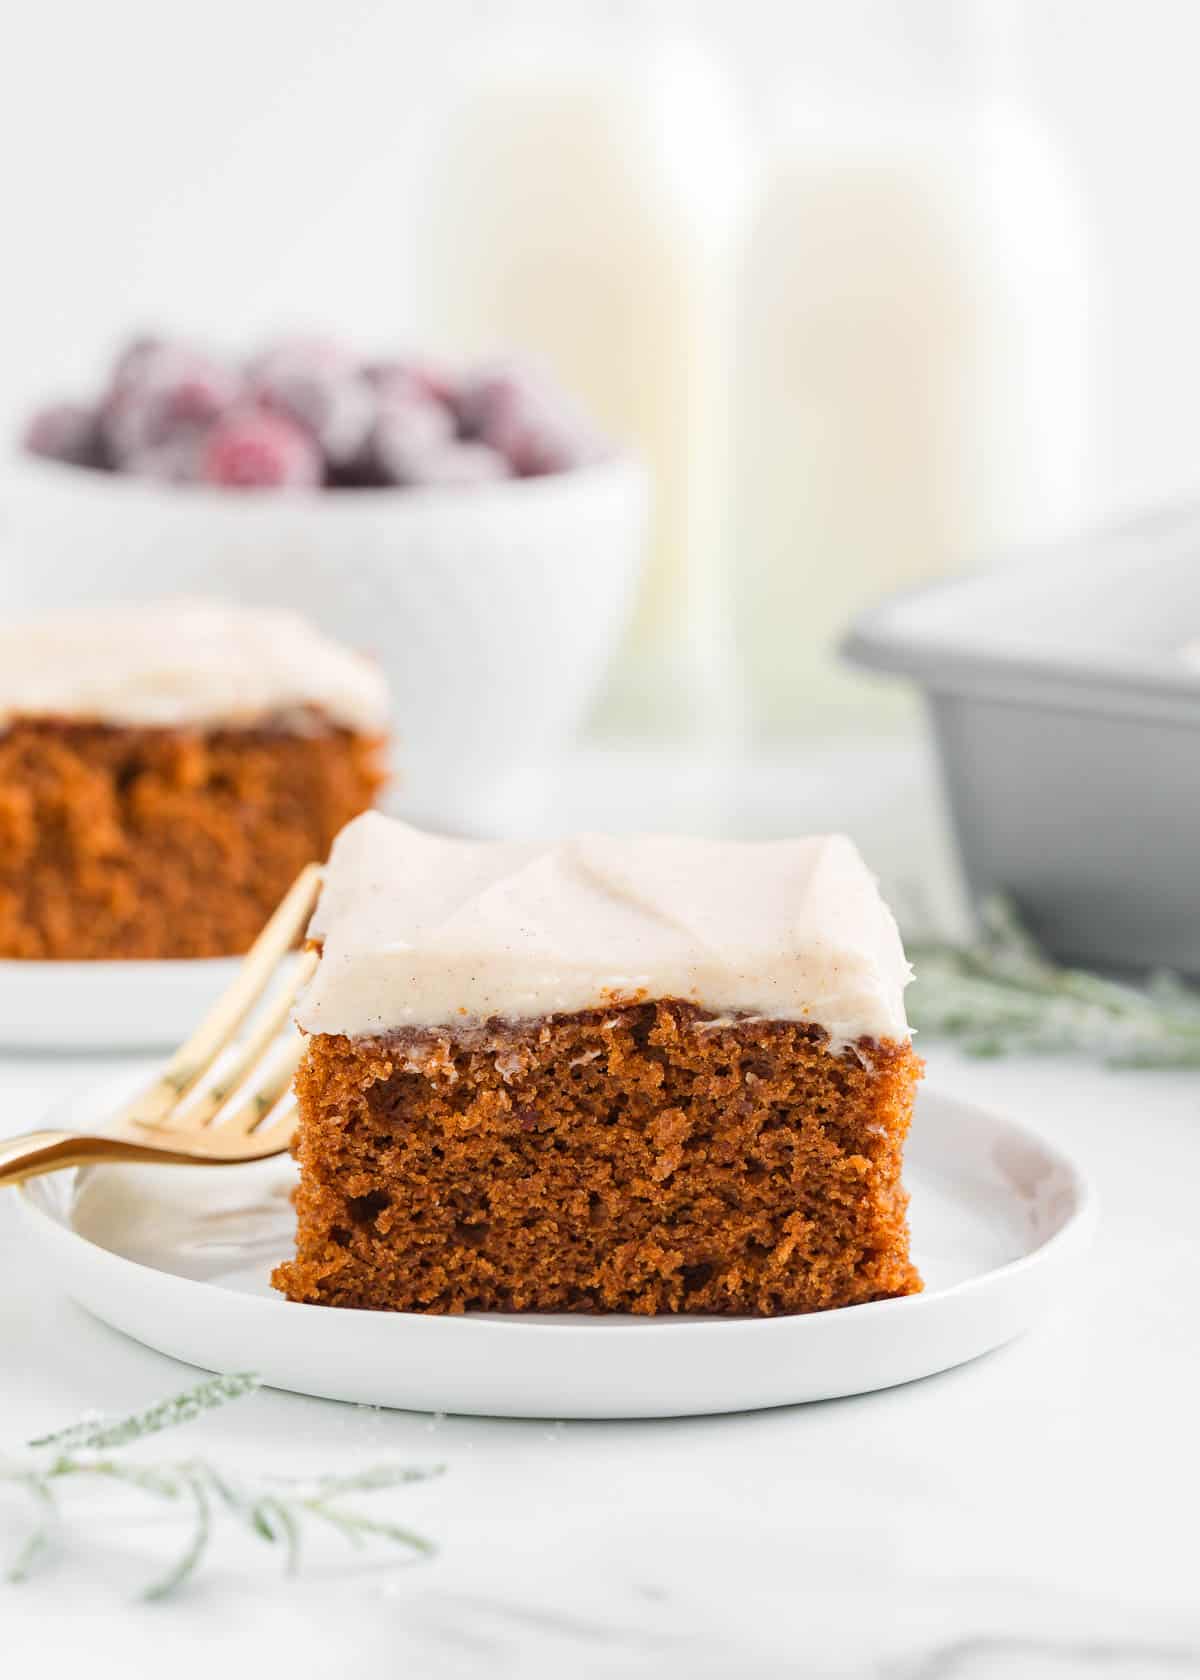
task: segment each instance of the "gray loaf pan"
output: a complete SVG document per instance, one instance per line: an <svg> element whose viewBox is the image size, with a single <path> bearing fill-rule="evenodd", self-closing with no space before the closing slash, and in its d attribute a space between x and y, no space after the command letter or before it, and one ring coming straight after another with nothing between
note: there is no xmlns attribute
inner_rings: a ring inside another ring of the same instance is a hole
<svg viewBox="0 0 1200 1680"><path fill-rule="evenodd" d="M927 702L970 895L975 902L997 889L1009 894L1041 945L1061 960L1115 971L1165 967L1200 976L1200 506L1145 517L993 570L903 595L867 612L850 629L841 651L858 666L907 677L922 687Z"/></svg>

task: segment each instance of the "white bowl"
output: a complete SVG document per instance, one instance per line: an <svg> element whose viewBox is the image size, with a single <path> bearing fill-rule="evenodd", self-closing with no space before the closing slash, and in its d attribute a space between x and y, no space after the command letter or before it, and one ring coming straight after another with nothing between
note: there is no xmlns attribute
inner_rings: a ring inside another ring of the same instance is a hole
<svg viewBox="0 0 1200 1680"><path fill-rule="evenodd" d="M547 770L579 725L598 687L625 621L642 555L648 501L646 475L637 463L622 458L554 476L460 489L418 489L256 494L157 485L17 456L0 477L0 611L202 594L297 608L338 638L378 657L393 691L400 785L392 807L426 826L481 832L519 832L535 820Z"/></svg>

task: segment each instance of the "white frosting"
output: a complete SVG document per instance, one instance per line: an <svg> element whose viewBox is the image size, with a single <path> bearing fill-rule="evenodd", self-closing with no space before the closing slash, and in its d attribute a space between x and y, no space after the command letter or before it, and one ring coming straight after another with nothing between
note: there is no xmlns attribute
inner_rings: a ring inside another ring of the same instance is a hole
<svg viewBox="0 0 1200 1680"><path fill-rule="evenodd" d="M131 726L248 725L316 708L335 723L369 735L386 727L389 695L382 675L372 661L322 636L304 619L289 611L248 607L214 601L171 600L145 604L66 611L27 620L0 620L0 726L19 716L54 716Z"/></svg>
<svg viewBox="0 0 1200 1680"><path fill-rule="evenodd" d="M552 843L480 843L432 836L374 812L351 821L335 842L310 933L323 941L323 960L298 1006L297 1021L307 1031L364 1036L404 1027L463 1025L497 1017L512 1020L585 1010L643 996L687 999L718 1015L745 1015L818 1023L839 1047L860 1037L908 1040L902 993L910 975L894 920L853 843L842 835L755 844L665 836L615 837L588 835Z"/></svg>

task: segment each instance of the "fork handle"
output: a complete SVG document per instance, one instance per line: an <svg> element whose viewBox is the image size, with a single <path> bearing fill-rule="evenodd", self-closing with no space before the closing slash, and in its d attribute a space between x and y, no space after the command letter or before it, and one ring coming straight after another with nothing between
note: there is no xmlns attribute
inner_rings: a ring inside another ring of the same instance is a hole
<svg viewBox="0 0 1200 1680"><path fill-rule="evenodd" d="M135 1161L163 1166L226 1166L242 1159L251 1162L255 1155L208 1158L199 1154L188 1154L187 1149L161 1149L153 1144L134 1144L119 1137L100 1137L92 1132L22 1132L19 1137L0 1138L0 1188L45 1173L57 1173L67 1166L90 1166L98 1161Z"/></svg>
<svg viewBox="0 0 1200 1680"><path fill-rule="evenodd" d="M79 1163L78 1146L83 1140L67 1131L40 1130L0 1141L0 1185L19 1182L23 1179Z"/></svg>

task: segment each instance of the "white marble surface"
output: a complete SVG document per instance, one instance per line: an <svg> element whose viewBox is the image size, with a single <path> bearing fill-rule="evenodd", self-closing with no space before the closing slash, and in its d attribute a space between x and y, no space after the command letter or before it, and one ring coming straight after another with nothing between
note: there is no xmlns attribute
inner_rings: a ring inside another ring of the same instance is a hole
<svg viewBox="0 0 1200 1680"><path fill-rule="evenodd" d="M73 1539L57 1565L27 1585L0 1589L0 1629L6 1649L40 1652L34 1675L54 1656L96 1675L163 1672L186 1677L231 1662L234 1673L340 1674L351 1643L361 1672L421 1676L844 1676L923 1680L1200 1674L1200 1618L1194 1546L1200 1353L1194 1288L1200 1260L1194 1197L1200 1173L1200 1083L1194 1075L1108 1072L1066 1062L976 1064L934 1048L928 1077L940 1087L1018 1113L1079 1153L1102 1193L1101 1235L1082 1287L1031 1335L974 1365L901 1389L836 1403L704 1421L563 1425L424 1417L261 1393L152 1449L216 1454L233 1466L283 1472L359 1467L382 1458L447 1465L443 1479L377 1498L439 1541L435 1560L402 1568L388 1552L319 1551L297 1585L280 1581L266 1548L219 1548L192 1591L165 1606L144 1606L135 1593L180 1537L172 1515L91 1493L74 1495ZM0 1193L0 1445L7 1448L90 1407L119 1411L187 1385L192 1373L95 1323L24 1266L8 1192ZM0 1062L3 1129L33 1124L48 1099L102 1071L92 1059ZM0 1499L0 1537L15 1544L26 1513L17 1497Z"/></svg>
<svg viewBox="0 0 1200 1680"><path fill-rule="evenodd" d="M405 1567L389 1552L314 1551L298 1584L282 1581L266 1547L220 1547L189 1593L164 1605L142 1605L136 1593L180 1541L176 1517L107 1495L75 1494L68 1548L53 1568L24 1586L0 1589L0 1673L209 1676L223 1666L231 1675L465 1677L668 1677L681 1680L1053 1680L1200 1675L1200 1610L1195 1539L1198 1485L1200 1076L1096 1069L1070 1061L975 1063L926 1044L931 1084L1022 1117L1077 1153L1101 1192L1101 1226L1093 1258L1076 1292L1024 1339L965 1368L901 1389L828 1404L701 1420L559 1425L387 1413L265 1392L144 1449L216 1455L233 1467L283 1473L359 1468L383 1458L447 1466L441 1480L378 1497L380 1508L425 1530L441 1547L435 1560ZM842 758L801 777L763 770L729 793L700 768L665 780L649 759L637 774L596 763L577 774L566 800L574 822L769 833L846 825L886 877L903 881L906 859L937 852L925 760L884 755L870 780L871 810L852 797ZM25 1265L9 1198L0 1193L0 1451L93 1407L116 1413L187 1386L194 1374L92 1321ZM89 1059L0 1059L0 1131L34 1126L50 1100L123 1065ZM26 1514L19 1497L0 1494L0 1544L15 1545Z"/></svg>

